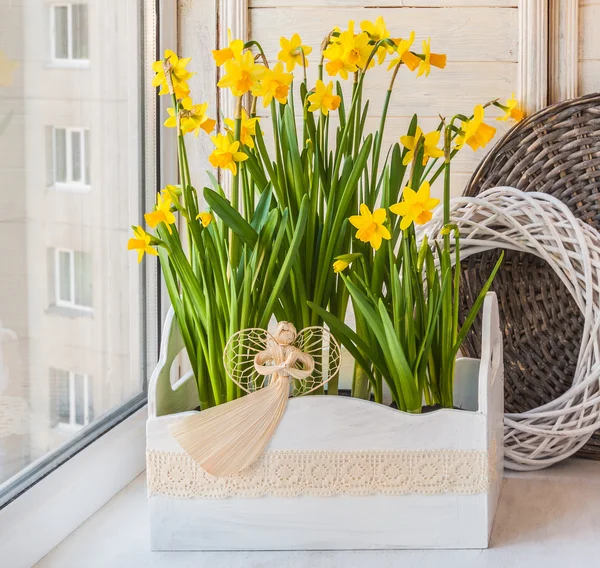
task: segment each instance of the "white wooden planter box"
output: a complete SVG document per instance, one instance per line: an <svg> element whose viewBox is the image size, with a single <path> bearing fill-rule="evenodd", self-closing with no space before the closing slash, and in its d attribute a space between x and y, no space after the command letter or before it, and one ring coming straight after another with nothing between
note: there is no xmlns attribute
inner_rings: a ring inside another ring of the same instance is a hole
<svg viewBox="0 0 600 568"><path fill-rule="evenodd" d="M292 399L258 469L247 479L211 478L190 460L167 431L169 424L194 411L198 400L194 380L187 376L171 387L169 372L173 360L183 345L171 313L167 319L160 362L150 382L147 435L149 499L152 549L156 550L337 549L442 548L487 548L502 480L503 400L502 342L499 331L496 295L489 293L484 304L482 359L457 359L455 405L462 410L445 409L421 415L410 415L372 402L345 397L309 396Z"/></svg>

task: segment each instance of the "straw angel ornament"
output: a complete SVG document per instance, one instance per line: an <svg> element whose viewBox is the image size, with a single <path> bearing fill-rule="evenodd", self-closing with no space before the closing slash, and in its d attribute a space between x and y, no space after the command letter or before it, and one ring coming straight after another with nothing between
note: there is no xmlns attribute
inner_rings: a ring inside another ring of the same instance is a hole
<svg viewBox="0 0 600 568"><path fill-rule="evenodd" d="M224 350L223 361L228 375L247 395L228 403L217 406L183 419L171 426L171 433L187 454L191 457L208 473L219 477L237 474L258 459L271 439L283 415L289 397L308 394L327 382L338 373L341 359L340 346L328 330L317 326L304 328L299 333L290 322L280 322L273 336L266 330L257 328L245 329L233 335L229 340Z"/></svg>

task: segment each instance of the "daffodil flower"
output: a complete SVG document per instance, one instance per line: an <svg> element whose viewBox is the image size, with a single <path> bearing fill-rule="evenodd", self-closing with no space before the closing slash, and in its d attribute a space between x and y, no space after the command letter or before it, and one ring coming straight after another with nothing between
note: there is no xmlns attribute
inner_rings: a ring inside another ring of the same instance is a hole
<svg viewBox="0 0 600 568"><path fill-rule="evenodd" d="M194 105L190 97L187 97L182 100L179 115L182 135L192 131L197 138L201 128L209 135L216 125L216 120L212 119L207 116L208 102ZM164 126L172 128L177 127L177 118L174 110L171 106L167 111L170 117L165 121Z"/></svg>
<svg viewBox="0 0 600 568"><path fill-rule="evenodd" d="M282 62L277 62L272 70L268 68L258 83L253 86L252 93L255 97L263 96L263 107L267 108L273 99L277 100L281 104L286 104L289 91L293 78L293 74L284 72Z"/></svg>
<svg viewBox="0 0 600 568"><path fill-rule="evenodd" d="M177 99L183 99L189 95L190 91L187 81L195 74L187 71L186 67L192 58L179 58L172 50L166 50L164 59L154 62L152 67L156 74L153 79L152 85L156 87L160 86L159 95L170 94L175 94ZM169 73L170 77L168 79L166 73Z"/></svg>
<svg viewBox="0 0 600 568"><path fill-rule="evenodd" d="M440 139L441 132L437 130L429 133L423 136L421 128L418 125L414 136L403 136L399 139L402 144L408 151L403 160L403 165L408 165L414 160L415 153L419 146L419 142L423 139L423 154L422 165L426 165L430 157L433 158L438 158L443 156L444 154L443 150L437 147Z"/></svg>
<svg viewBox="0 0 600 568"><path fill-rule="evenodd" d="M432 216L431 210L435 208L440 203L440 199L430 198L430 186L429 182L425 181L421 185L417 193L408 186L403 189L403 201L391 206L390 210L394 213L402 217L400 225L401 230L407 230L413 222L417 224L422 225L431 220Z"/></svg>
<svg viewBox="0 0 600 568"><path fill-rule="evenodd" d="M128 250L136 250L138 253L138 263L140 263L145 253L155 256L159 254L151 245L152 237L143 230L141 226L133 227L134 237L130 238L128 242Z"/></svg>
<svg viewBox="0 0 600 568"><path fill-rule="evenodd" d="M172 201L171 197L167 191L165 191L157 194L157 202L155 210L144 215L145 220L150 227L154 228L161 223L165 223L169 233L173 233L170 225L175 223L175 216L171 211Z"/></svg>
<svg viewBox="0 0 600 568"><path fill-rule="evenodd" d="M212 54L216 64L219 68L227 61L234 59L240 59L244 47L244 43L241 39L237 39L230 42L228 46L222 49L218 50L212 50Z"/></svg>
<svg viewBox="0 0 600 568"><path fill-rule="evenodd" d="M259 121L259 117L250 118L245 109L242 109L240 136L240 140L241 144L250 148L254 148L254 137L256 134L256 127ZM226 126L227 133L233 137L235 129L235 119L227 118L224 122Z"/></svg>
<svg viewBox="0 0 600 568"><path fill-rule="evenodd" d="M205 228L209 226L213 219L213 217L211 213L207 211L203 212L201 212L197 215L196 219L201 221L203 227Z"/></svg>
<svg viewBox="0 0 600 568"><path fill-rule="evenodd" d="M331 76L335 76L339 74L342 79L347 80L349 72L356 72L358 68L356 65L349 62L347 55L342 46L338 43L331 43L323 52L323 57L328 61L325 66L327 73Z"/></svg>
<svg viewBox="0 0 600 568"><path fill-rule="evenodd" d="M423 47L424 59L420 61L417 77L424 75L429 77L431 65L442 69L445 68L447 59L446 55L431 53L430 48L430 38L427 40L423 40L422 45Z"/></svg>
<svg viewBox="0 0 600 568"><path fill-rule="evenodd" d="M338 109L342 99L337 95L333 95L333 84L330 80L329 85L325 85L323 81L317 80L315 91L314 93L308 96L308 101L311 103L308 109L311 113L321 109L322 114L326 116L328 115L329 111Z"/></svg>
<svg viewBox="0 0 600 568"><path fill-rule="evenodd" d="M381 40L389 38L390 34L387 28L384 20L382 16L378 16L375 22L373 22L366 20L361 22L360 26L362 31L368 34L370 40L376 43ZM378 64L382 64L384 62L386 55L391 51L385 46L380 46L377 51Z"/></svg>
<svg viewBox="0 0 600 568"><path fill-rule="evenodd" d="M335 261L332 267L335 273L339 273L346 269L347 267L351 265L353 261L362 256L361 253L348 253L335 257Z"/></svg>
<svg viewBox="0 0 600 568"><path fill-rule="evenodd" d="M288 72L293 71L296 65L303 67L308 67L308 61L307 57L312 51L312 47L306 45L302 45L302 41L300 35L295 32L289 40L283 37L280 38L280 44L281 50L278 55L278 60L286 64L286 68Z"/></svg>
<svg viewBox="0 0 600 568"><path fill-rule="evenodd" d="M396 38L392 40L396 46L395 50L396 57L392 58L388 66L388 70L390 70L403 62L411 71L413 71L418 68L421 61L421 59L410 51L415 38L415 32L412 30L408 39Z"/></svg>
<svg viewBox="0 0 600 568"><path fill-rule="evenodd" d="M391 239L391 235L389 231L384 225L386 218L386 210L382 208L376 210L372 213L366 204L362 203L360 207L360 215L350 216L349 221L357 230L355 237L363 242L369 242L375 250L379 249L383 239L387 240Z"/></svg>
<svg viewBox="0 0 600 568"><path fill-rule="evenodd" d="M484 123L484 109L482 105L476 105L473 118L467 121L463 121L461 127L461 133L457 136L456 143L456 148L461 148L466 143L475 151L480 148L484 148L494 136L496 132L495 128Z"/></svg>
<svg viewBox="0 0 600 568"><path fill-rule="evenodd" d="M248 159L247 154L239 151L240 146L240 142L231 140L229 136L219 133L218 135L211 137L216 149L210 154L209 159L210 163L216 168L227 169L231 171L233 175L237 175L237 163Z"/></svg>
<svg viewBox="0 0 600 568"><path fill-rule="evenodd" d="M339 38L339 42L344 51L344 57L348 64L364 69L372 51L368 34L364 32L354 35L354 21L350 20L348 25L348 29L340 34ZM372 59L370 66L375 65Z"/></svg>
<svg viewBox="0 0 600 568"><path fill-rule="evenodd" d="M267 69L262 65L255 63L254 56L251 51L245 51L239 58L229 59L224 63L225 69L225 74L220 80L217 85L223 88L230 88L233 95L237 97L241 96L250 91L255 84L261 79Z"/></svg>
<svg viewBox="0 0 600 568"><path fill-rule="evenodd" d="M524 111L518 107L518 102L515 98L514 93L512 93L512 98L508 99L504 105L498 103L494 103L506 113L502 117L498 117L497 120L502 121L506 121L510 119L515 120L515 122L520 122L524 117Z"/></svg>

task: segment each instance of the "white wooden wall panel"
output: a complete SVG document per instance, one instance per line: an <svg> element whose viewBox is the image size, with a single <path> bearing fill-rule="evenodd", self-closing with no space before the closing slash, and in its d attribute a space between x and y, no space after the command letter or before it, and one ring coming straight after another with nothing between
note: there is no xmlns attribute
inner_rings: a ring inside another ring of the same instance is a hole
<svg viewBox="0 0 600 568"><path fill-rule="evenodd" d="M600 91L600 0L580 0L579 11L579 72L578 89L580 95Z"/></svg>
<svg viewBox="0 0 600 568"><path fill-rule="evenodd" d="M271 62L277 58L280 36L290 37L292 33L300 33L304 43L313 46L308 73L309 85L316 82L319 47L325 35L336 25L343 28L350 19L354 20L357 30L362 20L383 16L393 35L407 35L413 29L418 35L414 46L420 46L421 40L431 36L433 51L448 54L448 66L443 70L433 68L429 77L416 79L415 75L402 68L390 104L384 139L384 148L405 133L412 114L417 113L424 129L435 129L440 115L451 116L455 113L470 113L475 104L487 102L497 97L506 98L519 89L519 10L514 0L412 0L403 2L385 0L249 0L250 37L259 41ZM390 74L384 65L369 72L365 86L365 97L371 101L367 131L374 131L377 126ZM470 175L485 153L464 149L453 163L452 194L460 194ZM491 120L500 135L507 129L506 123ZM264 120L263 130L269 135L268 122ZM351 89L350 80L344 84L349 94ZM441 192L441 183L437 183L437 192ZM371 2L374 7L364 7Z"/></svg>
<svg viewBox="0 0 600 568"><path fill-rule="evenodd" d="M519 0L444 0L440 1L432 0L377 0L369 5L368 0L327 0L326 5L328 8L333 7L363 7L368 6L370 8L391 7L395 8L408 7L459 7L463 6L470 7L516 7ZM325 4L324 0L279 0L275 3L280 7L297 6L314 6L323 7ZM266 7L270 8L274 6L274 0L249 0L249 4L251 8L262 8Z"/></svg>

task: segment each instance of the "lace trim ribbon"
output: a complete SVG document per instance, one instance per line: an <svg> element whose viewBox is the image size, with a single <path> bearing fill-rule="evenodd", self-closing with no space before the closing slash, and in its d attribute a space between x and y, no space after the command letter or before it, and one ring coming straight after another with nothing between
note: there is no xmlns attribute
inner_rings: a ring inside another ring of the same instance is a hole
<svg viewBox="0 0 600 568"><path fill-rule="evenodd" d="M252 466L233 476L225 477L214 477L204 471L185 453L147 450L148 496L162 495L178 498L224 499L232 497L245 498L256 498L264 496L295 497L303 495L327 497L341 495L395 495L480 494L488 490L493 470L492 456L495 452L448 450L418 451L267 451Z"/></svg>

